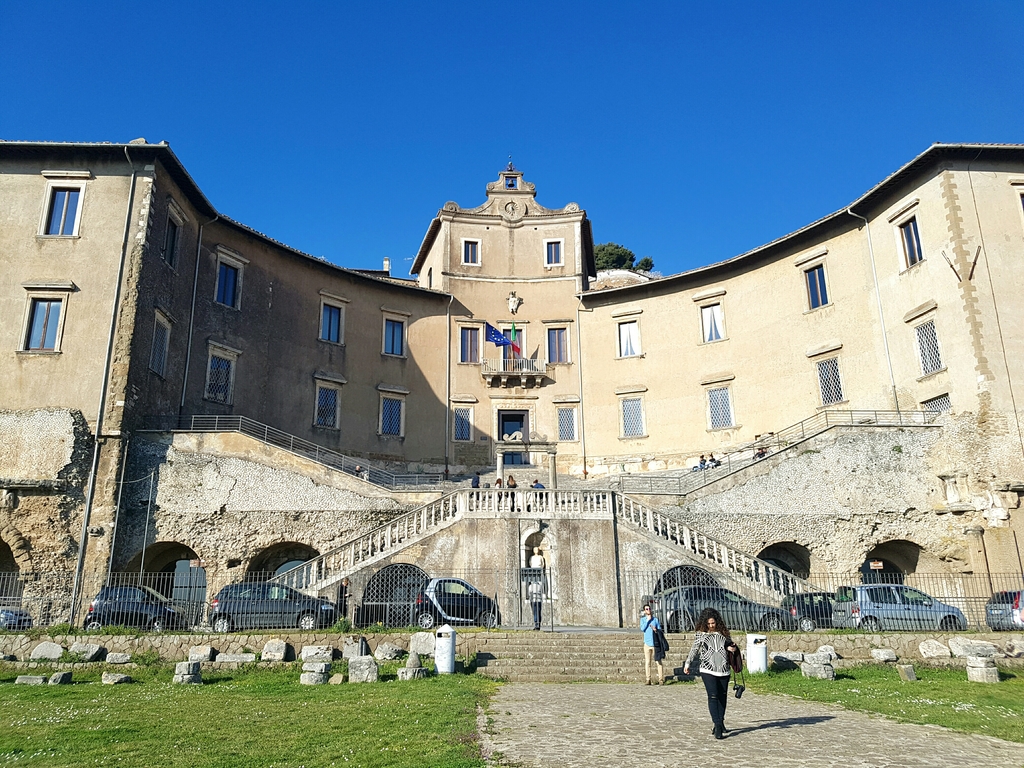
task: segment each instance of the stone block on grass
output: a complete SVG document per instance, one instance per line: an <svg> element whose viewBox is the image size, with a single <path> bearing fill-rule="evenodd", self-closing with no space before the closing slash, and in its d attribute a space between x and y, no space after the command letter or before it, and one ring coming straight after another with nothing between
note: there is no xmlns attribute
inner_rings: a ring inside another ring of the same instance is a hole
<svg viewBox="0 0 1024 768"><path fill-rule="evenodd" d="M320 685L327 684L330 675L316 672L305 672L300 675L300 683L304 685Z"/></svg>
<svg viewBox="0 0 1024 768"><path fill-rule="evenodd" d="M200 674L175 674L172 678L172 684L190 684L201 685L203 682Z"/></svg>
<svg viewBox="0 0 1024 768"><path fill-rule="evenodd" d="M94 662L102 659L106 649L97 644L91 643L74 642L69 649L70 654L78 656L84 662Z"/></svg>
<svg viewBox="0 0 1024 768"><path fill-rule="evenodd" d="M361 656L371 655L368 644L364 636L350 636L345 638L342 648L342 658L349 659Z"/></svg>
<svg viewBox="0 0 1024 768"><path fill-rule="evenodd" d="M302 662L324 662L329 663L333 660L334 650L332 646L321 646L307 645L302 648L301 655Z"/></svg>
<svg viewBox="0 0 1024 768"><path fill-rule="evenodd" d="M307 672L321 674L328 674L331 670L331 663L323 662L305 662L302 666L303 672Z"/></svg>
<svg viewBox="0 0 1024 768"><path fill-rule="evenodd" d="M918 647L919 652L922 658L949 658L951 654L949 648L941 642L933 639L929 639L920 643Z"/></svg>
<svg viewBox="0 0 1024 768"><path fill-rule="evenodd" d="M15 679L15 684L20 685L43 685L47 684L47 677L42 675L20 675Z"/></svg>
<svg viewBox="0 0 1024 768"><path fill-rule="evenodd" d="M353 683L358 683L377 682L379 677L379 672L377 663L374 657L367 655L353 658L349 660L349 668L348 673L349 681Z"/></svg>
<svg viewBox="0 0 1024 768"><path fill-rule="evenodd" d="M275 661L282 662L287 660L292 653L292 648L288 643L281 639L271 639L265 644L260 658L264 661Z"/></svg>
<svg viewBox="0 0 1024 768"><path fill-rule="evenodd" d="M801 669L803 677L808 678L834 680L835 674L833 666L827 663L810 663L806 662L801 665Z"/></svg>
<svg viewBox="0 0 1024 768"><path fill-rule="evenodd" d="M834 658L828 653L823 653L817 652L812 654L804 654L803 659L804 663L815 665L829 665Z"/></svg>
<svg viewBox="0 0 1024 768"><path fill-rule="evenodd" d="M175 675L182 676L198 675L201 674L201 662L185 661L176 663L175 668Z"/></svg>
<svg viewBox="0 0 1024 768"><path fill-rule="evenodd" d="M115 652L106 654L106 663L115 665L126 664L131 661L131 656L127 653Z"/></svg>
<svg viewBox="0 0 1024 768"><path fill-rule="evenodd" d="M328 682L332 685L336 685L341 684L345 682L345 675L342 673L334 673L330 678Z"/></svg>
<svg viewBox="0 0 1024 768"><path fill-rule="evenodd" d="M33 649L30 655L30 661L55 661L59 660L65 650L61 645L56 643L47 641L39 644Z"/></svg>
<svg viewBox="0 0 1024 768"><path fill-rule="evenodd" d="M102 675L101 681L105 685L127 684L133 682L132 678L129 675L117 673L107 672Z"/></svg>
<svg viewBox="0 0 1024 768"><path fill-rule="evenodd" d="M973 667L967 666L967 678L969 682L988 683L996 683L1000 682L998 669L994 666L990 667Z"/></svg>
<svg viewBox="0 0 1024 768"><path fill-rule="evenodd" d="M833 645L822 645L817 649L816 653L822 655L828 655L830 661L840 658Z"/></svg>
<svg viewBox="0 0 1024 768"><path fill-rule="evenodd" d="M982 668L995 667L995 660L993 657L983 656L967 656L967 668Z"/></svg>
<svg viewBox="0 0 1024 768"><path fill-rule="evenodd" d="M68 671L62 671L60 672L56 672L51 675L48 681L48 685L68 685L72 683L72 672Z"/></svg>
<svg viewBox="0 0 1024 768"><path fill-rule="evenodd" d="M994 656L998 650L994 644L990 642L973 639L961 636L951 637L948 644L950 652L956 657L980 656Z"/></svg>
<svg viewBox="0 0 1024 768"><path fill-rule="evenodd" d="M215 661L220 662L247 663L252 663L256 661L256 653L220 653L215 657Z"/></svg>
<svg viewBox="0 0 1024 768"><path fill-rule="evenodd" d="M202 646L194 646L189 649L188 661L193 662L203 662L212 661L215 656L215 651L213 647L208 645L204 645Z"/></svg>
<svg viewBox="0 0 1024 768"><path fill-rule="evenodd" d="M903 681L909 682L917 680L916 673L913 665L901 665L897 664L896 668L900 678Z"/></svg>
<svg viewBox="0 0 1024 768"><path fill-rule="evenodd" d="M400 658L405 655L406 651L395 644L386 641L379 644L373 655L379 661L395 660Z"/></svg>
<svg viewBox="0 0 1024 768"><path fill-rule="evenodd" d="M872 659L882 662L893 662L897 661L897 655L893 650L884 648L877 648L870 651Z"/></svg>

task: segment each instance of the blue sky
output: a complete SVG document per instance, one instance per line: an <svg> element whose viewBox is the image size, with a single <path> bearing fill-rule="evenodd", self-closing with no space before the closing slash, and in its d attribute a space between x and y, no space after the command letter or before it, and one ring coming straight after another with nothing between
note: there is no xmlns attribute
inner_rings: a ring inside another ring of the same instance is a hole
<svg viewBox="0 0 1024 768"><path fill-rule="evenodd" d="M576 201L589 213L597 242L619 241L669 274L736 255L792 231L850 202L934 142L1024 142L1023 2L887 2L599 3L347 4L343 3L77 4L7 1L0 15L0 139L90 141L166 140L220 211L297 248L350 267L378 267L384 255L404 275L431 219L446 200L476 206L510 154L549 208Z"/></svg>

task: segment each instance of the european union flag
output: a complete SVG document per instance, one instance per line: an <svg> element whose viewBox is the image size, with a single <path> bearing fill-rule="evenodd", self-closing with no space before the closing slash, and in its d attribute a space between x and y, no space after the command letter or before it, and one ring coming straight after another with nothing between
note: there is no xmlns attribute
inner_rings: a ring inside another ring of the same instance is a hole
<svg viewBox="0 0 1024 768"><path fill-rule="evenodd" d="M485 323L485 333L486 341L490 342L498 346L512 346L511 340L505 336L502 332L492 326L488 323Z"/></svg>

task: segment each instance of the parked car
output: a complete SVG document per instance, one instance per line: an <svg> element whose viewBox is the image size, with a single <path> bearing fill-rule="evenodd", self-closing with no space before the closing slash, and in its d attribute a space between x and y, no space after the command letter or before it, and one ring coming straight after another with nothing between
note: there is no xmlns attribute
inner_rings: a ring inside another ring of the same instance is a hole
<svg viewBox="0 0 1024 768"><path fill-rule="evenodd" d="M20 630L31 629L33 622L29 613L19 608L0 606L0 630Z"/></svg>
<svg viewBox="0 0 1024 768"><path fill-rule="evenodd" d="M721 587L705 586L687 586L668 590L655 594L652 598L653 612L661 618L669 632L683 632L692 630L701 611L707 608L715 609L720 613L730 630L755 630L770 631L796 628L797 622L788 610L773 606L750 601L737 593Z"/></svg>
<svg viewBox="0 0 1024 768"><path fill-rule="evenodd" d="M223 588L211 602L209 620L214 631L220 633L243 629L296 627L306 631L334 625L337 615L336 605L325 598L310 596L284 585L262 582L243 582L229 585Z"/></svg>
<svg viewBox="0 0 1024 768"><path fill-rule="evenodd" d="M921 591L904 585L878 585L840 586L835 593L832 619L834 628L857 628L871 632L883 630L934 630L959 631L966 629L967 623L963 612L955 607L941 602Z"/></svg>
<svg viewBox="0 0 1024 768"><path fill-rule="evenodd" d="M987 627L997 631L1004 630L1020 630L1024 628L1024 590L996 592L985 605Z"/></svg>
<svg viewBox="0 0 1024 768"><path fill-rule="evenodd" d="M83 625L85 629L98 629L108 625L117 625L161 631L167 629L185 628L187 622L186 617L174 607L169 599L149 587L141 586L104 586L91 602Z"/></svg>
<svg viewBox="0 0 1024 768"><path fill-rule="evenodd" d="M456 624L474 624L486 627L497 627L501 622L500 612L495 602L467 582L456 578L432 578L416 599L416 622L421 628L430 629L441 623Z"/></svg>
<svg viewBox="0 0 1024 768"><path fill-rule="evenodd" d="M799 630L806 632L812 631L817 628L832 628L832 602L834 598L834 593L826 592L809 592L786 595L781 604L796 620Z"/></svg>

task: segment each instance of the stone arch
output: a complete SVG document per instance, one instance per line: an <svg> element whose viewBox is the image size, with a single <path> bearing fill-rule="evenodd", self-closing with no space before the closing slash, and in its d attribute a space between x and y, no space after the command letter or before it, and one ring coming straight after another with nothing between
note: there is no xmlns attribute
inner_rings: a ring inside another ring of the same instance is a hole
<svg viewBox="0 0 1024 768"><path fill-rule="evenodd" d="M932 560L920 545L910 540L902 539L895 539L876 544L866 555L861 567L861 572L865 581L887 581L902 583L905 577L916 573L921 565ZM872 563L881 563L881 568L871 568Z"/></svg>
<svg viewBox="0 0 1024 768"><path fill-rule="evenodd" d="M799 578L804 579L808 578L811 570L811 554L808 548L794 541L784 541L774 543L766 547L757 555L758 559L765 561Z"/></svg>
<svg viewBox="0 0 1024 768"><path fill-rule="evenodd" d="M538 548L545 561L545 570L543 582L546 596L551 599L557 599L557 580L554 565L556 559L558 546L557 539L550 533L550 529L544 524L537 521L527 521L530 523L521 531L520 540L520 569L528 569L534 546ZM521 585L524 601L526 593L526 586L524 582Z"/></svg>
<svg viewBox="0 0 1024 768"><path fill-rule="evenodd" d="M207 582L205 568L200 564L201 560L195 551L186 545L173 541L154 542L127 562L124 573L111 574L112 580L127 583L141 583L168 597L182 602L199 603L205 599Z"/></svg>
<svg viewBox="0 0 1024 768"><path fill-rule="evenodd" d="M378 623L393 627L408 626L415 623L417 610L416 599L427 585L430 579L427 573L416 565L405 563L396 563L384 567L370 577L363 592L362 600L356 615L356 625L362 627Z"/></svg>
<svg viewBox="0 0 1024 768"><path fill-rule="evenodd" d="M28 542L17 528L8 522L0 522L0 572L33 572L34 570ZM8 558L3 557L5 552L10 554Z"/></svg>
<svg viewBox="0 0 1024 768"><path fill-rule="evenodd" d="M320 552L311 546L298 542L286 541L277 543L265 548L252 557L246 572L246 580L261 580L266 579L290 569L319 556Z"/></svg>

